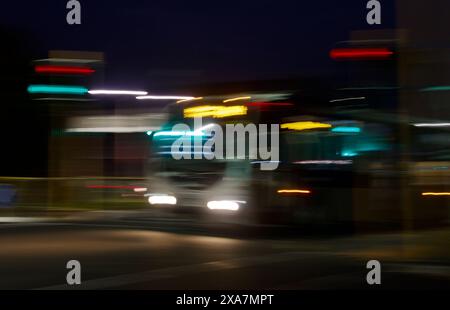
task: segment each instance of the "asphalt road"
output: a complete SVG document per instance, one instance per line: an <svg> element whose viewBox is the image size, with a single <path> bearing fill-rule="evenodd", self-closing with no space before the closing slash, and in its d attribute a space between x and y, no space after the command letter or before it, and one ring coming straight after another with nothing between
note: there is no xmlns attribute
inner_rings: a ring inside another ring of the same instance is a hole
<svg viewBox="0 0 450 310"><path fill-rule="evenodd" d="M166 217L147 213L99 213L55 220L55 219L4 220L0 225L0 289L235 289L343 289L347 288L368 289L450 289L450 229L439 229L409 233L398 233L367 235L314 235L271 227L243 228L238 226L201 223L192 219L175 216ZM66 282L66 262L76 259L81 263L82 285L69 287ZM382 283L378 286L369 286L366 281L367 270L366 263L370 260L380 260L382 267Z"/></svg>

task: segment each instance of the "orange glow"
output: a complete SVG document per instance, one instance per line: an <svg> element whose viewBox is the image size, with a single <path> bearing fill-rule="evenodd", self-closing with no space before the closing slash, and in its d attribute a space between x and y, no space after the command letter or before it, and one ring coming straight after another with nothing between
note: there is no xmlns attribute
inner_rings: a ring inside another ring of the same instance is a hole
<svg viewBox="0 0 450 310"><path fill-rule="evenodd" d="M189 99L185 99L177 101L176 103L180 103L192 101L205 99L202 97L197 97L195 98Z"/></svg>
<svg viewBox="0 0 450 310"><path fill-rule="evenodd" d="M229 99L222 101L225 103L237 101L242 100L250 100L251 98L250 96L247 96L243 97L238 97Z"/></svg>
<svg viewBox="0 0 450 310"><path fill-rule="evenodd" d="M450 192L425 192L421 194L423 195L421 196L450 196Z"/></svg>
<svg viewBox="0 0 450 310"><path fill-rule="evenodd" d="M310 190L296 189L281 189L277 191L277 193L282 194L311 194L311 192Z"/></svg>

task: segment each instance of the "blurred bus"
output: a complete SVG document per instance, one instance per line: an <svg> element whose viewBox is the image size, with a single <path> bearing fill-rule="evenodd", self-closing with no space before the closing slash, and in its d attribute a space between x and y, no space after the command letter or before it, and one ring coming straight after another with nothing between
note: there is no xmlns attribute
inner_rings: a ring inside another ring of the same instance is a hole
<svg viewBox="0 0 450 310"><path fill-rule="evenodd" d="M302 91L283 100L266 100L244 99L224 105L245 107L245 113L223 117L202 117L203 126L214 122L223 127L227 124L280 124L278 169L267 171L260 169L265 160L259 158L231 159L174 159L172 145L184 132L173 131L173 125L183 123L189 125L191 133L184 138L191 140L192 147L187 152L203 156L203 145L211 137L195 134L192 117L186 117L186 111L201 111L202 107L223 106L224 97L204 99L178 103L170 106L170 119L164 127L151 135L156 158L152 159L152 168L156 171L151 177L150 191L147 195L151 205L160 208L196 213L209 216L212 220L247 223L290 224L307 226L355 228L361 229L400 228L408 215L412 221L434 223L445 221L448 216L447 204L442 204L443 196L435 209L429 210L425 206L431 203L422 194L428 191L444 192L448 188L445 184L417 187L424 179L423 172L429 167L428 175L433 174L434 165L443 166L443 162L438 164L430 156L434 151L426 152L423 145L436 138L435 133L403 123L396 113L387 109L375 108L396 100L396 90L369 91L365 90L314 90L309 93ZM449 156L443 136L439 139L441 160ZM410 145L404 145L402 138L405 129L411 138ZM350 104L342 98L362 98ZM194 138L201 139L200 147L194 145ZM434 203L439 201L435 196ZM224 135L225 140L231 138Z"/></svg>

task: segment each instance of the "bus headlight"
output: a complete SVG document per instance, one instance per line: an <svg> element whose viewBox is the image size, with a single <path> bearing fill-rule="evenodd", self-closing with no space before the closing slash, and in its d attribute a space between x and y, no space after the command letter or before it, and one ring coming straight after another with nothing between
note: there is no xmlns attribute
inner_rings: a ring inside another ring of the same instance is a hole
<svg viewBox="0 0 450 310"><path fill-rule="evenodd" d="M240 207L238 202L236 201L223 200L221 201L209 201L207 204L208 209L213 210L219 210L234 211L238 211Z"/></svg>
<svg viewBox="0 0 450 310"><path fill-rule="evenodd" d="M177 200L176 197L168 195L152 195L150 196L149 196L148 200L151 205L175 205L177 204Z"/></svg>

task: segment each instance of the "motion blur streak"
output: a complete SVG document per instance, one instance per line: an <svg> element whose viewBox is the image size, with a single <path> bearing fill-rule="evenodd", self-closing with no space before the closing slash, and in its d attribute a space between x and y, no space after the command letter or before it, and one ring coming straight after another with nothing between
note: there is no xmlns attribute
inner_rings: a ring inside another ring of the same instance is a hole
<svg viewBox="0 0 450 310"><path fill-rule="evenodd" d="M416 124L412 124L416 127L450 127L450 123L418 123Z"/></svg>
<svg viewBox="0 0 450 310"><path fill-rule="evenodd" d="M349 165L353 163L353 161L349 160L306 160L304 161L298 161L294 162L294 164L298 164L307 165L311 164L326 165L333 165L331 164L340 165Z"/></svg>
<svg viewBox="0 0 450 310"><path fill-rule="evenodd" d="M244 100L248 100L252 98L253 97L248 96L244 96L242 97L238 97L229 99L222 101L225 103L237 101Z"/></svg>
<svg viewBox="0 0 450 310"><path fill-rule="evenodd" d="M190 102L188 101L201 100L205 98L202 97L198 97L190 99L185 99L177 101L177 103Z"/></svg>
<svg viewBox="0 0 450 310"><path fill-rule="evenodd" d="M40 59L40 61L46 62L57 63L74 63L78 64L85 63L93 63L98 62L98 60L92 59L78 59L60 58L48 58L44 59Z"/></svg>
<svg viewBox="0 0 450 310"><path fill-rule="evenodd" d="M50 66L52 65L43 66L45 65L35 66L35 71L36 73L65 74L69 74L88 75L93 74L96 70L86 67L64 66Z"/></svg>
<svg viewBox="0 0 450 310"><path fill-rule="evenodd" d="M429 87L421 89L423 90L421 91L426 92L443 91L450 91L450 86L432 86L434 87Z"/></svg>
<svg viewBox="0 0 450 310"><path fill-rule="evenodd" d="M223 118L233 116L246 115L247 113L247 107L243 106L230 106L232 107L227 107L219 109L213 114L213 117L218 118Z"/></svg>
<svg viewBox="0 0 450 310"><path fill-rule="evenodd" d="M371 59L386 59L391 57L394 53L390 50L386 48L343 48L339 49L334 49L330 52L330 56L332 59L339 60L341 59L344 60Z"/></svg>
<svg viewBox="0 0 450 310"><path fill-rule="evenodd" d="M88 89L84 87L78 86L69 86L49 85L30 85L28 88L28 92L32 94L73 94L80 95L88 93Z"/></svg>
<svg viewBox="0 0 450 310"><path fill-rule="evenodd" d="M310 194L311 192L310 190L292 189L280 189L282 190L278 190L277 193L282 194Z"/></svg>
<svg viewBox="0 0 450 310"><path fill-rule="evenodd" d="M222 118L229 117L233 116L246 115L248 108L245 106L200 106L196 107L188 108L184 109L184 117L189 118L205 117Z"/></svg>
<svg viewBox="0 0 450 310"><path fill-rule="evenodd" d="M153 128L145 127L100 127L96 128L71 128L66 130L66 132L79 133L132 133L145 132L149 132L150 129L153 130Z"/></svg>
<svg viewBox="0 0 450 310"><path fill-rule="evenodd" d="M367 98L365 97L351 97L353 98L349 98L337 99L331 100L329 101L330 103L341 102L357 100L364 100Z"/></svg>
<svg viewBox="0 0 450 310"><path fill-rule="evenodd" d="M332 132L341 133L359 133L361 132L361 128L357 127L336 127L332 129Z"/></svg>
<svg viewBox="0 0 450 310"><path fill-rule="evenodd" d="M103 90L89 90L89 94L94 95L130 95L134 96L145 95L148 93L146 91L142 91L126 90L105 90L101 89Z"/></svg>
<svg viewBox="0 0 450 310"><path fill-rule="evenodd" d="M281 129L286 129L300 131L312 129L330 128L333 126L330 124L315 122L307 121L309 122L302 122L286 123L281 125Z"/></svg>
<svg viewBox="0 0 450 310"><path fill-rule="evenodd" d="M182 131L160 131L162 132L158 132L153 136L157 137L162 136L167 136L171 137L176 136L202 136L206 135L202 132L200 131L190 131L186 132Z"/></svg>
<svg viewBox="0 0 450 310"><path fill-rule="evenodd" d="M154 95L149 95L147 96L140 96L136 97L136 99L141 100L191 100L195 98L196 97L184 96L176 96L166 95L162 96Z"/></svg>
<svg viewBox="0 0 450 310"><path fill-rule="evenodd" d="M422 193L422 196L450 196L450 192L424 192L426 193Z"/></svg>

